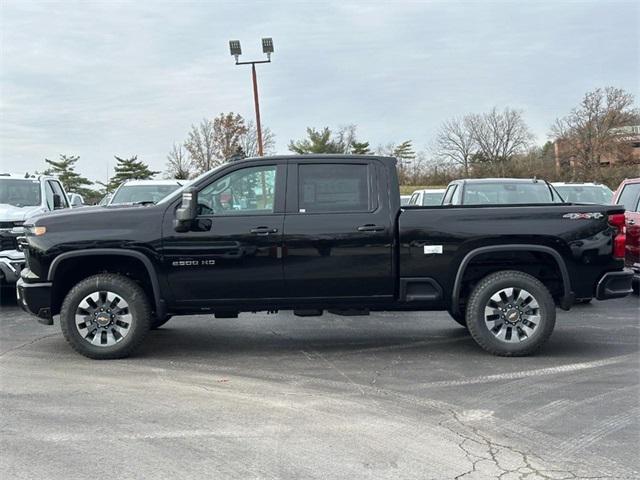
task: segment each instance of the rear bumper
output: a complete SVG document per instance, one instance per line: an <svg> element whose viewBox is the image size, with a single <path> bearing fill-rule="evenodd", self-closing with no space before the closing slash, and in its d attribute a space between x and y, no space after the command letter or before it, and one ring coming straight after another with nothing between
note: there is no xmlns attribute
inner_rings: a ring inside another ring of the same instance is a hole
<svg viewBox="0 0 640 480"><path fill-rule="evenodd" d="M53 325L53 320L51 314L51 291L52 285L50 282L38 283L26 283L22 278L17 281L16 287L16 291L18 302L21 308L28 313L37 316L39 322L48 325Z"/></svg>
<svg viewBox="0 0 640 480"><path fill-rule="evenodd" d="M596 297L598 300L602 300L625 297L632 292L632 285L634 273L631 269L625 269L621 271L609 272L603 275L599 281L596 288Z"/></svg>

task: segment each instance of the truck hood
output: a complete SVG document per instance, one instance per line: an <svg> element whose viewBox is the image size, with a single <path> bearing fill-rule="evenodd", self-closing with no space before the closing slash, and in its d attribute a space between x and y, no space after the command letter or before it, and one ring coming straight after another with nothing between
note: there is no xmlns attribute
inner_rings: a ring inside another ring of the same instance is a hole
<svg viewBox="0 0 640 480"><path fill-rule="evenodd" d="M103 221L116 222L111 225L116 226L120 219L125 222L130 218L135 218L141 215L150 215L154 211L160 210L155 205L123 204L122 205L106 206L90 206L72 209L68 208L58 210L41 215L34 216L29 219L29 224L44 225L63 224L68 228L78 229L93 228L105 228Z"/></svg>
<svg viewBox="0 0 640 480"><path fill-rule="evenodd" d="M21 222L26 220L32 216L48 212L46 208L42 206L32 206L18 207L7 204L0 204L0 222Z"/></svg>

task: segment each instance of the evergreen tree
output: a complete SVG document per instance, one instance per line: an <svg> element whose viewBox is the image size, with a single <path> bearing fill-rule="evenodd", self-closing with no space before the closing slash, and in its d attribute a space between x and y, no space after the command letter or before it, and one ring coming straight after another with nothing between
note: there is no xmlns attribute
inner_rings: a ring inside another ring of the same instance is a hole
<svg viewBox="0 0 640 480"><path fill-rule="evenodd" d="M308 138L297 141L291 141L289 145L289 150L298 154L310 154L333 153L343 153L342 146L337 141L332 138L332 132L327 126L321 130L317 130L309 127L306 129Z"/></svg>
<svg viewBox="0 0 640 480"><path fill-rule="evenodd" d="M394 148L393 154L400 162L405 163L409 163L416 158L416 153L413 148L411 139L403 142L399 145Z"/></svg>
<svg viewBox="0 0 640 480"><path fill-rule="evenodd" d="M347 125L339 128L335 133L327 127L320 130L310 127L306 129L307 133L307 138L297 141L291 140L288 147L290 151L300 154L320 154L324 153L333 154L352 154L356 144L356 125ZM359 143L361 149L364 146L368 147L368 143Z"/></svg>
<svg viewBox="0 0 640 480"><path fill-rule="evenodd" d="M354 154L368 155L372 154L372 152L369 147L369 142L362 142L354 141L351 147L351 153Z"/></svg>
<svg viewBox="0 0 640 480"><path fill-rule="evenodd" d="M85 196L89 196L93 194L93 190L86 188L94 183L75 172L75 163L79 160L80 156L74 156L60 155L60 159L56 161L45 159L45 161L49 166L44 174L55 175L61 181L67 193L73 192Z"/></svg>
<svg viewBox="0 0 640 480"><path fill-rule="evenodd" d="M114 176L109 181L107 188L108 192L113 192L120 184L127 180L143 180L150 179L160 172L150 170L148 165L142 161L138 161L137 155L127 158L121 158L117 156L114 156L117 162L117 164L114 169Z"/></svg>

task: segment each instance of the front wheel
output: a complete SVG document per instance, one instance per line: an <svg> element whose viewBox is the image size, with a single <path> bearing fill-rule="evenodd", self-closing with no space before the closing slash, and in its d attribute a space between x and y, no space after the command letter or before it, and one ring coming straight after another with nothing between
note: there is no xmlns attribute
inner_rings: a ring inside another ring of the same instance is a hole
<svg viewBox="0 0 640 480"><path fill-rule="evenodd" d="M546 287L535 277L519 271L501 271L489 275L479 282L470 295L467 307L467 325L474 340L485 350L495 355L504 356L523 356L531 354L541 347L549 338L555 326L555 304L552 296Z"/></svg>
<svg viewBox="0 0 640 480"><path fill-rule="evenodd" d="M99 274L86 278L75 285L65 297L60 314L61 329L66 340L78 353L93 359L112 359L125 357L138 347L150 329L151 310L145 292L137 283L125 276L113 274Z"/></svg>

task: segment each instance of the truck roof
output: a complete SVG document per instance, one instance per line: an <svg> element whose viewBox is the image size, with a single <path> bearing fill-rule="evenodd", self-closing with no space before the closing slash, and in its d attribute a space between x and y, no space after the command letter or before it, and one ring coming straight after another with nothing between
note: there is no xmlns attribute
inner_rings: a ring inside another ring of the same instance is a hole
<svg viewBox="0 0 640 480"><path fill-rule="evenodd" d="M483 178L479 179L465 179L455 180L450 183L472 183L476 184L485 183L531 183L544 182L544 179L528 178Z"/></svg>
<svg viewBox="0 0 640 480"><path fill-rule="evenodd" d="M128 180L122 183L125 185L130 186L147 185L182 185L189 182L189 180L166 179L160 180L156 180L150 179L152 180Z"/></svg>
<svg viewBox="0 0 640 480"><path fill-rule="evenodd" d="M397 161L395 157L380 155L366 155L344 154L307 154L301 155L294 154L290 155L275 155L260 157L249 157L238 161L273 160L302 159L311 159L320 160L324 159L328 160L349 159L362 159L364 160L373 159L395 163Z"/></svg>
<svg viewBox="0 0 640 480"><path fill-rule="evenodd" d="M9 178L13 180L23 180L30 181L37 180L39 181L45 179L56 179L58 178L52 175L30 175L26 176L25 174L7 173L0 173L0 178Z"/></svg>

